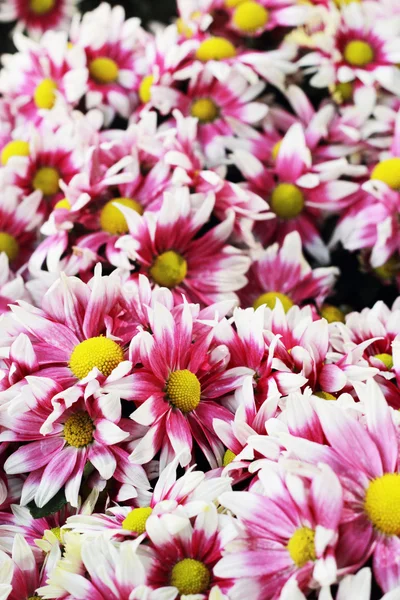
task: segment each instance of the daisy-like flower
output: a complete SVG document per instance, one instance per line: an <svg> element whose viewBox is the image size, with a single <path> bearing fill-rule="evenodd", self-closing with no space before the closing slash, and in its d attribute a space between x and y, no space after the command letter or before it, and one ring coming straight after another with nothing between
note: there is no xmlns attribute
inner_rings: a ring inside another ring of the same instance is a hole
<svg viewBox="0 0 400 600"><path fill-rule="evenodd" d="M282 466L266 461L258 475L265 488L265 496L249 492L227 492L220 497L220 503L234 513L243 527L243 532L235 543L213 570L220 578L232 578L236 581L229 597L240 599L246 588L253 599L272 600L278 599L283 586L292 577L297 580L301 589L306 591L313 580L325 586L336 582L336 568L335 551L338 538L338 527L342 513L343 493L339 480L330 467L322 464L319 469L305 477L286 472Z"/></svg>
<svg viewBox="0 0 400 600"><path fill-rule="evenodd" d="M350 82L357 80L367 87L378 85L398 96L400 92L400 75L397 66L400 56L400 42L398 34L398 25L394 19L377 15L374 2L360 3L352 2L348 5L344 6L340 12L332 11L332 16L335 26L334 31L324 36L320 47L301 58L298 64L302 67L306 67L306 73L315 73L309 82L316 87L323 87Z"/></svg>
<svg viewBox="0 0 400 600"><path fill-rule="evenodd" d="M125 217L129 230L129 235L120 238L115 246L122 249L130 260L136 261L141 271L146 273L153 284L171 289L177 301L182 301L182 292L193 302L200 301L202 305L208 305L221 300L237 300L235 291L244 286L247 281L245 275L250 261L243 251L226 243L233 229L234 221L233 212L221 223L213 227L204 234L200 233L201 229L208 221L215 204L214 194L201 194L190 196L188 188L178 188L173 192L166 192L161 209L157 215L148 212L141 216L136 212L122 205L117 206Z"/></svg>
<svg viewBox="0 0 400 600"><path fill-rule="evenodd" d="M297 232L292 232L286 236L281 247L277 243L264 250L254 250L252 257L253 261L248 276L250 283L238 293L244 306L251 304L256 308L262 304L274 308L277 296L281 301L286 311L294 304L301 304L314 299L318 306L321 306L325 299L331 292L339 272L337 268L333 267L320 268L312 270L302 254L301 238Z"/></svg>
<svg viewBox="0 0 400 600"><path fill-rule="evenodd" d="M46 31L50 29L66 29L76 8L77 0L3 0L0 5L0 21L8 22L11 21L17 21L16 26L16 30L27 30L30 36L37 38Z"/></svg>
<svg viewBox="0 0 400 600"><path fill-rule="evenodd" d="M149 431L135 447L131 456L133 462L141 464L149 462L161 449L161 468L179 453L181 466L189 464L194 452L194 442L202 451L213 468L219 466L222 460L223 446L215 434L212 423L215 417L229 422L234 415L217 400L240 385L247 369L226 369L230 354L225 346L212 344L213 331L210 325L197 331L199 324L196 320L198 309L192 314L189 304L185 303L170 311L161 304L155 305L150 323L153 334L144 331L134 338L134 344L137 348L137 358L133 361L141 364L133 374L134 399L138 407L131 417L136 422L150 427Z"/></svg>

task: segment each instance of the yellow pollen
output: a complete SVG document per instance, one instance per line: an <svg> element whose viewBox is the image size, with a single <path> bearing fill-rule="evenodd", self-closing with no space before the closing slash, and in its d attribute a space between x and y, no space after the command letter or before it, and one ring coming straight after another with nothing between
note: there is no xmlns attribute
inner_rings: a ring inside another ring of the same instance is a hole
<svg viewBox="0 0 400 600"><path fill-rule="evenodd" d="M67 198L66 200L66 198L60 200L54 205L54 209L62 209L71 210L71 205Z"/></svg>
<svg viewBox="0 0 400 600"><path fill-rule="evenodd" d="M382 533L388 535L400 535L400 473L387 473L371 481L367 490L364 503L364 510L370 520L376 529Z"/></svg>
<svg viewBox="0 0 400 600"><path fill-rule="evenodd" d="M343 312L338 308L332 305L324 304L320 311L321 317L326 319L328 323L339 322L345 323L345 317Z"/></svg>
<svg viewBox="0 0 400 600"><path fill-rule="evenodd" d="M99 57L90 62L89 71L90 75L97 83L102 84L108 84L112 83L116 81L119 73L118 66L115 61L107 57Z"/></svg>
<svg viewBox="0 0 400 600"><path fill-rule="evenodd" d="M336 401L337 399L335 396L327 392L323 391L317 391L319 392L315 392L314 395L325 400L332 401Z"/></svg>
<svg viewBox="0 0 400 600"><path fill-rule="evenodd" d="M399 272L400 266L400 259L396 256L392 256L390 259L380 266L375 268L374 269L375 274L382 279L387 280L391 279Z"/></svg>
<svg viewBox="0 0 400 600"><path fill-rule="evenodd" d="M297 217L302 211L304 207L304 197L302 191L295 185L288 183L280 183L274 189L271 196L271 207L277 216L283 219L291 219Z"/></svg>
<svg viewBox="0 0 400 600"><path fill-rule="evenodd" d="M362 0L334 0L334 2L338 8L342 7L343 6L348 5L354 2L361 3Z"/></svg>
<svg viewBox="0 0 400 600"><path fill-rule="evenodd" d="M229 8L235 8L247 0L225 0L225 6Z"/></svg>
<svg viewBox="0 0 400 600"><path fill-rule="evenodd" d="M252 0L246 0L245 2L241 2L237 7L233 15L233 22L237 28L246 33L253 33L265 26L268 21L269 15L268 10L262 5Z"/></svg>
<svg viewBox="0 0 400 600"><path fill-rule="evenodd" d="M143 78L139 87L139 97L142 103L146 104L147 103L151 100L151 87L153 84L154 80L154 76L152 75L148 75Z"/></svg>
<svg viewBox="0 0 400 600"><path fill-rule="evenodd" d="M64 438L69 445L78 448L86 446L93 441L93 435L94 427L93 422L88 413L81 411L70 416L65 423L63 432Z"/></svg>
<svg viewBox="0 0 400 600"><path fill-rule="evenodd" d="M198 118L201 123L208 123L213 121L217 118L219 114L219 110L217 106L211 99L207 98L201 98L196 100L192 103L191 110L191 116Z"/></svg>
<svg viewBox="0 0 400 600"><path fill-rule="evenodd" d="M6 254L10 262L16 259L19 253L19 245L16 239L11 235L6 232L0 232L0 253L3 252Z"/></svg>
<svg viewBox="0 0 400 600"><path fill-rule="evenodd" d="M387 185L394 190L400 190L400 157L395 157L383 161L377 164L373 170L370 177L373 180L378 180L383 182Z"/></svg>
<svg viewBox="0 0 400 600"><path fill-rule="evenodd" d="M236 56L236 50L234 45L228 40L222 37L210 37L210 38L202 42L196 52L197 59L206 62L210 60L222 60L234 57Z"/></svg>
<svg viewBox="0 0 400 600"><path fill-rule="evenodd" d="M185 370L178 370L171 373L168 379L166 387L166 394L167 398L174 407L179 409L184 414L196 409L200 402L201 386L197 376L186 368Z"/></svg>
<svg viewBox="0 0 400 600"><path fill-rule="evenodd" d="M56 99L56 95L55 90L57 89L57 85L52 79L46 78L41 81L35 88L33 97L36 107L40 109L52 109L55 103Z"/></svg>
<svg viewBox="0 0 400 600"><path fill-rule="evenodd" d="M348 101L352 99L353 95L353 86L352 82L341 82L343 83L338 83L335 87L335 92L342 103L343 102Z"/></svg>
<svg viewBox="0 0 400 600"><path fill-rule="evenodd" d="M290 298L286 295L282 293L278 292L266 292L268 293L261 294L255 301L252 308L256 309L262 305L265 305L272 309L275 307L277 298L281 301L285 314L294 304Z"/></svg>
<svg viewBox="0 0 400 600"><path fill-rule="evenodd" d="M388 370L391 370L393 367L393 356L387 353L380 353L382 354L377 354L376 353L375 358L379 360L385 365Z"/></svg>
<svg viewBox="0 0 400 600"><path fill-rule="evenodd" d="M287 546L290 556L297 567L302 568L307 562L316 560L315 546L314 541L316 532L308 527L303 527L298 529L297 529L290 539Z"/></svg>
<svg viewBox="0 0 400 600"><path fill-rule="evenodd" d="M222 463L224 467L230 464L236 457L236 456L231 450L227 449L223 457L223 459Z"/></svg>
<svg viewBox="0 0 400 600"><path fill-rule="evenodd" d="M55 194L59 191L59 181L60 177L58 172L55 168L51 167L40 167L36 172L32 184L34 189L42 191L44 196L51 196Z"/></svg>
<svg viewBox="0 0 400 600"><path fill-rule="evenodd" d="M280 140L274 145L271 152L271 156L274 161L276 161L277 158L279 153L282 142L282 140Z"/></svg>
<svg viewBox="0 0 400 600"><path fill-rule="evenodd" d="M344 50L344 58L347 63L353 66L360 67L364 67L374 61L374 53L373 49L367 42L360 40L354 40L349 42L346 46Z"/></svg>
<svg viewBox="0 0 400 600"><path fill-rule="evenodd" d="M185 558L174 565L171 573L170 584L178 589L180 595L199 594L204 593L208 588L210 581L210 573L207 567L200 561L190 558Z"/></svg>
<svg viewBox="0 0 400 600"><path fill-rule="evenodd" d="M73 351L70 358L69 367L76 378L81 379L85 378L95 366L105 377L109 376L114 369L124 360L124 355L123 350L119 344L112 340L102 336L98 336L87 339L76 346Z"/></svg>
<svg viewBox="0 0 400 600"><path fill-rule="evenodd" d="M29 3L29 7L31 11L37 15L43 15L49 12L54 8L55 4L55 0L30 0Z"/></svg>
<svg viewBox="0 0 400 600"><path fill-rule="evenodd" d="M146 531L146 523L148 519L152 512L152 507L140 507L132 510L125 518L122 523L122 528L140 535Z"/></svg>
<svg viewBox="0 0 400 600"><path fill-rule="evenodd" d="M155 261L149 271L152 278L158 285L169 288L172 288L180 284L186 276L187 272L187 262L183 257L173 250L169 250L156 257Z"/></svg>
<svg viewBox="0 0 400 600"><path fill-rule="evenodd" d="M129 208L140 214L143 214L143 210L141 206L137 201L127 198L119 197L108 202L103 208L100 214L100 223L102 230L114 235L121 235L127 233L129 230L127 222L125 217L118 207L113 204L116 203Z"/></svg>
<svg viewBox="0 0 400 600"><path fill-rule="evenodd" d="M20 140L13 140L6 145L3 149L1 153L1 161L2 165L6 165L10 158L16 156L29 156L29 145L27 142Z"/></svg>

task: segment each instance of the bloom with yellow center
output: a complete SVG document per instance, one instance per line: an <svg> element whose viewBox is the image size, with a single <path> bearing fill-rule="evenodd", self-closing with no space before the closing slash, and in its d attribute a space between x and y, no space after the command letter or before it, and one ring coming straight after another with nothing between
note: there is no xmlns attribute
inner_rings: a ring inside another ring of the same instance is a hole
<svg viewBox="0 0 400 600"><path fill-rule="evenodd" d="M400 473L387 473L371 481L367 489L364 502L364 510L369 519L377 530L386 535L400 535Z"/></svg>
<svg viewBox="0 0 400 600"><path fill-rule="evenodd" d="M237 7L233 15L233 22L236 27L243 32L251 34L263 28L267 24L269 17L268 10L261 4L252 0L246 0L245 2L241 2Z"/></svg>
<svg viewBox="0 0 400 600"><path fill-rule="evenodd" d="M159 285L168 288L172 288L180 284L186 276L187 272L187 262L182 256L173 250L169 250L157 256L149 272L154 281Z"/></svg>
<svg viewBox="0 0 400 600"><path fill-rule="evenodd" d="M4 252L7 256L10 262L16 259L19 253L19 245L17 241L13 236L6 232L0 232L0 253Z"/></svg>
<svg viewBox="0 0 400 600"><path fill-rule="evenodd" d="M253 305L254 309L258 309L261 305L265 305L272 309L275 307L277 298L281 301L284 311L287 312L294 304L290 298L286 295L282 293L278 292L272 292L272 291L260 295L255 301Z"/></svg>
<svg viewBox="0 0 400 600"><path fill-rule="evenodd" d="M349 64L356 67L364 67L369 64L373 62L374 58L374 51L372 47L366 42L362 40L351 40L345 47L343 54L345 61Z"/></svg>
<svg viewBox="0 0 400 600"><path fill-rule="evenodd" d="M77 448L85 447L86 446L93 441L94 424L88 413L81 411L70 416L66 421L64 425L63 435L68 445Z"/></svg>
<svg viewBox="0 0 400 600"><path fill-rule="evenodd" d="M132 510L125 518L122 523L122 529L133 532L140 535L146 531L146 523L148 519L152 512L152 507L140 507Z"/></svg>
<svg viewBox="0 0 400 600"><path fill-rule="evenodd" d="M200 561L190 558L185 558L174 565L170 578L170 585L176 587L181 595L197 594L201 594L205 592L209 586L210 580L210 573L208 568Z"/></svg>
<svg viewBox="0 0 400 600"><path fill-rule="evenodd" d="M33 99L35 104L37 108L42 109L52 109L55 103L56 99L56 93L57 85L52 79L46 78L41 81L36 87L34 91Z"/></svg>
<svg viewBox="0 0 400 600"><path fill-rule="evenodd" d="M70 357L69 366L74 376L78 379L82 379L87 376L92 369L96 367L105 377L109 376L114 369L124 360L124 355L123 350L119 344L112 340L102 336L90 338L82 342L75 347Z"/></svg>
<svg viewBox="0 0 400 600"><path fill-rule="evenodd" d="M151 99L151 88L154 82L154 76L152 75L148 75L143 78L139 87L139 97L142 103L148 103Z"/></svg>
<svg viewBox="0 0 400 600"><path fill-rule="evenodd" d="M383 161L377 164L371 173L370 179L374 180L378 180L383 182L387 185L394 190L400 190L400 157L395 157Z"/></svg>
<svg viewBox="0 0 400 600"><path fill-rule="evenodd" d="M209 123L214 121L218 117L219 113L219 109L215 103L209 98L201 98L194 101L191 106L191 115L199 119L200 123Z"/></svg>
<svg viewBox="0 0 400 600"><path fill-rule="evenodd" d="M55 194L59 191L59 181L60 177L58 171L53 167L40 167L36 172L34 176L32 184L34 189L42 191L44 196L51 196Z"/></svg>
<svg viewBox="0 0 400 600"><path fill-rule="evenodd" d="M196 58L204 62L211 60L222 60L235 57L236 55L236 48L230 41L222 37L211 37L201 43L196 52Z"/></svg>
<svg viewBox="0 0 400 600"><path fill-rule="evenodd" d="M132 199L120 197L121 198L116 198L108 202L103 208L100 214L100 223L102 230L114 235L121 235L127 233L129 230L125 216L123 214L115 204L115 203L129 208L140 214L143 214L143 210L140 204L136 201Z"/></svg>
<svg viewBox="0 0 400 600"><path fill-rule="evenodd" d="M55 0L29 0L29 8L31 12L32 12L36 15L43 15L51 11L55 6Z"/></svg>
<svg viewBox="0 0 400 600"><path fill-rule="evenodd" d="M166 396L174 408L178 408L181 412L185 414L196 409L200 402L201 388L200 382L195 374L185 368L184 370L173 371L169 377L166 386Z"/></svg>
<svg viewBox="0 0 400 600"><path fill-rule="evenodd" d="M388 370L391 370L393 367L393 356L387 353L380 353L382 354L377 354L376 353L375 358L379 360L385 365Z"/></svg>
<svg viewBox="0 0 400 600"><path fill-rule="evenodd" d="M92 79L94 79L97 83L102 84L109 84L114 82L118 79L119 71L118 66L116 62L110 58L106 57L98 57L90 62L89 67L89 73Z"/></svg>
<svg viewBox="0 0 400 600"><path fill-rule="evenodd" d="M272 192L270 203L271 201L271 208L276 215L281 218L287 220L297 217L302 211L304 207L304 197L302 192L296 185L289 183L279 183Z"/></svg>
<svg viewBox="0 0 400 600"><path fill-rule="evenodd" d="M315 531L308 527L302 527L297 529L288 542L287 546L290 556L297 567L302 568L307 562L316 560L315 545L314 541L315 539Z"/></svg>
<svg viewBox="0 0 400 600"><path fill-rule="evenodd" d="M236 457L236 455L229 449L227 449L224 454L222 463L224 467L230 464Z"/></svg>
<svg viewBox="0 0 400 600"><path fill-rule="evenodd" d="M2 165L6 165L10 158L17 156L29 156L29 145L26 141L20 140L13 140L7 144L3 149L1 153L1 161Z"/></svg>

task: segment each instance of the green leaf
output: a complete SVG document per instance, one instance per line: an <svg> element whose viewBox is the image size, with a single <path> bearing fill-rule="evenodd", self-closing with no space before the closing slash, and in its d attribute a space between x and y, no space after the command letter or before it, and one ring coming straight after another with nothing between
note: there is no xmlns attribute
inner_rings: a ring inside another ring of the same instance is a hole
<svg viewBox="0 0 400 600"><path fill-rule="evenodd" d="M36 519L48 516L57 512L64 506L67 502L64 491L64 489L61 489L47 504L40 508L32 501L27 505L33 518Z"/></svg>

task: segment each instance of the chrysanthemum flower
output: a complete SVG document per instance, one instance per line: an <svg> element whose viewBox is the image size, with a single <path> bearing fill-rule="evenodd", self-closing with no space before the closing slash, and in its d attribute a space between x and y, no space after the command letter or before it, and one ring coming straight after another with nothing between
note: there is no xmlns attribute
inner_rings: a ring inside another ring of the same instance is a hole
<svg viewBox="0 0 400 600"><path fill-rule="evenodd" d="M75 10L77 0L8 0L1 3L0 8L0 22L17 21L16 26L16 30L27 30L31 37L38 37L46 31L52 29L66 29Z"/></svg>

